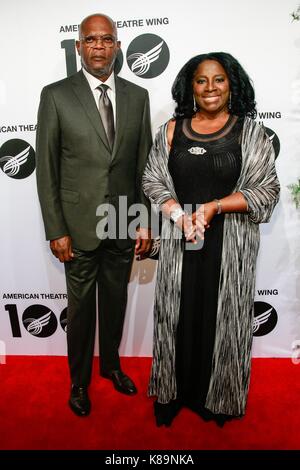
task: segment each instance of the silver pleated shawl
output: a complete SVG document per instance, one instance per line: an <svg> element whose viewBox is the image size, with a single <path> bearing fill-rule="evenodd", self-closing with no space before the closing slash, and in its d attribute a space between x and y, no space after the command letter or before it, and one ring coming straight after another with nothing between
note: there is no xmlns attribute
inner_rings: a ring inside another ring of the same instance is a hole
<svg viewBox="0 0 300 470"><path fill-rule="evenodd" d="M278 201L280 188L275 168L273 147L263 127L249 118L245 118L242 134L242 164L241 173L234 192L241 191L248 202L249 213L225 213L216 325L216 332L210 382L205 406L213 412L237 416L244 415L249 384L251 357L253 312L255 289L256 262L259 245L259 223L268 222ZM175 366L175 347L176 331L179 315L183 246L182 241L178 236L178 229L169 219L163 218L161 233L161 246L158 264L155 294L154 316L153 360L148 393L157 397L159 402L166 403L177 397ZM168 169L167 122L158 130L143 177L143 188L146 195L156 207L171 198L177 200L173 182Z"/></svg>

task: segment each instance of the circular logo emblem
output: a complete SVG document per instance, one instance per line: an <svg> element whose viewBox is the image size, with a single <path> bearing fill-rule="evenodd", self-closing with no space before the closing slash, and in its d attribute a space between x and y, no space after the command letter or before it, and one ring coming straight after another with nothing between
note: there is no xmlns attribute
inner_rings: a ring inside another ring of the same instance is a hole
<svg viewBox="0 0 300 470"><path fill-rule="evenodd" d="M275 153L275 160L278 156L280 151L280 142L278 137L276 133L271 129L267 127L265 127L265 129L273 146Z"/></svg>
<svg viewBox="0 0 300 470"><path fill-rule="evenodd" d="M254 336L263 336L268 334L274 329L276 325L278 320L278 316L276 311L273 306L265 302L258 301L254 303L254 310L253 333Z"/></svg>
<svg viewBox="0 0 300 470"><path fill-rule="evenodd" d="M43 305L36 304L28 307L24 312L22 318L23 324L27 331L34 336L43 338L51 336L55 332L57 328L57 320L55 314L47 307Z"/></svg>
<svg viewBox="0 0 300 470"><path fill-rule="evenodd" d="M65 307L61 313L60 318L60 324L62 328L66 333L67 331L67 307Z"/></svg>
<svg viewBox="0 0 300 470"><path fill-rule="evenodd" d="M33 148L30 144L23 140L19 139L11 139L3 144L0 150L0 166L3 172L8 176L17 179L22 179L27 177L34 171L35 167L35 152Z"/></svg>
<svg viewBox="0 0 300 470"><path fill-rule="evenodd" d="M127 50L127 62L130 69L136 75L145 79L157 77L165 70L169 62L170 52L169 54L169 49L165 41L160 37L154 34L143 34L134 39L130 44Z"/></svg>

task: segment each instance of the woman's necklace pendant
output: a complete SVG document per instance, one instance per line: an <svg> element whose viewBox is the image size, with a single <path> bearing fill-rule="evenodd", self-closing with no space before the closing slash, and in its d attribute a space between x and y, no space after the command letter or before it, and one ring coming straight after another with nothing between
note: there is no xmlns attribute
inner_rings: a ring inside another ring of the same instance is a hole
<svg viewBox="0 0 300 470"><path fill-rule="evenodd" d="M202 147L190 147L192 148L188 149L189 152L194 155L202 155L206 153L208 151L206 150Z"/></svg>

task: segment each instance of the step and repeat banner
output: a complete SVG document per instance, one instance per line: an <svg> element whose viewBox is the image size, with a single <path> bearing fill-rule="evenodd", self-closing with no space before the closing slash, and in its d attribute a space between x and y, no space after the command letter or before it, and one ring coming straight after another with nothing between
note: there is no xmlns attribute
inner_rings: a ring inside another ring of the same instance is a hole
<svg viewBox="0 0 300 470"><path fill-rule="evenodd" d="M35 136L38 104L42 87L76 72L81 66L74 47L80 22L87 15L99 12L109 14L116 22L123 51L119 58L120 76L148 89L150 95L153 132L173 114L173 104L170 90L175 77L182 65L194 55L212 51L225 51L235 55L254 81L258 106L258 120L266 126L277 156L277 169L281 184L281 198L270 224L261 225L261 244L257 273L253 355L260 357L291 357L297 364L300 348L300 210L295 207L288 185L297 183L300 173L300 24L296 0L215 0L211 5L202 0L154 0L150 2L114 0L47 0L0 0L1 73L0 78L0 247L0 355L66 355L65 331L67 298L63 267L52 255L45 237L36 190L35 171ZM150 356L152 351L152 314L156 268L156 261L134 262L129 287L129 296L121 355Z"/></svg>

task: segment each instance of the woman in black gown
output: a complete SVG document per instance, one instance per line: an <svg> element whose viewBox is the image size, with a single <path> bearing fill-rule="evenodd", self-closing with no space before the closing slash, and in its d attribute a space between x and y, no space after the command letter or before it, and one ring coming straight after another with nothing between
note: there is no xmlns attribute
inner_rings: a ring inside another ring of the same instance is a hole
<svg viewBox="0 0 300 470"><path fill-rule="evenodd" d="M144 176L144 189L151 201L159 205L166 220L184 235L179 247L174 245L171 252L181 252L180 257L167 267L166 254L173 242L166 239L162 243L156 294L154 322L154 354L149 393L158 397L154 405L157 425L169 425L182 407L187 406L198 413L206 420L213 419L221 426L227 420L244 414L250 371L251 330L253 309L255 264L258 246L257 223L269 218L278 198L279 186L274 166L274 153L264 130L252 120L256 115L254 91L246 72L231 55L223 53L210 53L195 57L186 64L176 78L172 92L177 105L174 116L157 135ZM248 288L243 292L241 275L246 275ZM173 351L164 344L174 341L173 358L166 359ZM179 280L173 287L170 272ZM257 216L258 205L264 206L264 212ZM236 365L241 356L247 367ZM246 182L252 170L252 180ZM260 166L253 161L259 157ZM250 235L245 235L250 225ZM237 382L235 375L241 377Z"/></svg>

